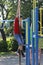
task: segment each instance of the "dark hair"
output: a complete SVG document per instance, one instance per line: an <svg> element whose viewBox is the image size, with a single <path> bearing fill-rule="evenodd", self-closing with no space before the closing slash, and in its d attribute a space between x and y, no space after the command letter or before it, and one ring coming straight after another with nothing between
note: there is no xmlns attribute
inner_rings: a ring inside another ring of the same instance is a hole
<svg viewBox="0 0 43 65"><path fill-rule="evenodd" d="M21 14L20 17L21 18L23 18ZM19 19L19 16L18 17Z"/></svg>
<svg viewBox="0 0 43 65"><path fill-rule="evenodd" d="M22 18L22 15L20 15L20 18Z"/></svg>

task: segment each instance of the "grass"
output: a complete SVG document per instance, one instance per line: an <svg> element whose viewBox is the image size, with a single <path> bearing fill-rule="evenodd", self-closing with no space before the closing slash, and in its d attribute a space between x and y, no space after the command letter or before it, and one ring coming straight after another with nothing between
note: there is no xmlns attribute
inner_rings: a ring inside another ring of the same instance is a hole
<svg viewBox="0 0 43 65"><path fill-rule="evenodd" d="M0 56L8 56L15 55L15 52L11 52L13 51L9 52L0 52Z"/></svg>
<svg viewBox="0 0 43 65"><path fill-rule="evenodd" d="M39 48L43 49L43 38L39 38Z"/></svg>

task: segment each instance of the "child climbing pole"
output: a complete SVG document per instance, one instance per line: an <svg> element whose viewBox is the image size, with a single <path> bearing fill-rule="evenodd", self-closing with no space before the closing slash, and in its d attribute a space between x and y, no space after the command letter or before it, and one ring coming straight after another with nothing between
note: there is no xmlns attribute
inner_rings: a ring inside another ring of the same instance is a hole
<svg viewBox="0 0 43 65"><path fill-rule="evenodd" d="M24 58L25 56L23 50L23 46L24 42L23 37L21 31L22 27L21 24L22 20L22 16L20 14L20 0L18 0L18 4L16 16L14 22L14 36L18 43L18 51L17 51L19 55L21 51L21 54Z"/></svg>

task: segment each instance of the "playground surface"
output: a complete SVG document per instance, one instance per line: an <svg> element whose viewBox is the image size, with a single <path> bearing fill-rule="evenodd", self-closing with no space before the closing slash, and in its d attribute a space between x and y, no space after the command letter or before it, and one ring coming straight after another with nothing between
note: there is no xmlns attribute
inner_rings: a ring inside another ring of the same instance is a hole
<svg viewBox="0 0 43 65"><path fill-rule="evenodd" d="M2 57L4 56L0 57L0 65L19 65L19 58L18 60L19 57L14 55L12 56L6 56ZM22 63L20 64L25 65L25 58L22 58L22 62L21 60Z"/></svg>
<svg viewBox="0 0 43 65"><path fill-rule="evenodd" d="M19 57L15 55L10 55L8 56L1 56L0 59L0 65L19 65ZM22 56L21 61L21 65L26 65L26 56L24 59ZM41 58L40 65L43 65L43 54L41 54Z"/></svg>

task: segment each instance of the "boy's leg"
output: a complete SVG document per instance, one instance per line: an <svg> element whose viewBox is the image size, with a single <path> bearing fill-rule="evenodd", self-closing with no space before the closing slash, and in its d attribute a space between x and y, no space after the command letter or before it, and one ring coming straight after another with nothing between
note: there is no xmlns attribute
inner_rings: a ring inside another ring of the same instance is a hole
<svg viewBox="0 0 43 65"><path fill-rule="evenodd" d="M21 45L17 48L20 49L23 57L25 57L23 50L24 41L22 37L21 36L23 35L20 35L20 37Z"/></svg>
<svg viewBox="0 0 43 65"><path fill-rule="evenodd" d="M23 49L23 43L20 35L15 35L15 39L17 40L18 44L18 52L21 51L23 56L24 56Z"/></svg>
<svg viewBox="0 0 43 65"><path fill-rule="evenodd" d="M22 55L24 58L25 56L23 50L23 46L21 44L18 48L18 52L20 55L20 50Z"/></svg>

